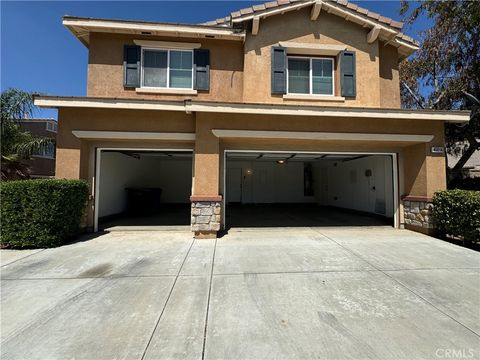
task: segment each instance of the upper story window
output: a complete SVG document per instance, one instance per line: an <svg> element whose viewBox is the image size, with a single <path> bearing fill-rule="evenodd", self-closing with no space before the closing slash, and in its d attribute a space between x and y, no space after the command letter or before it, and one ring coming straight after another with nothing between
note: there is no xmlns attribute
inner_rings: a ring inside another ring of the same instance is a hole
<svg viewBox="0 0 480 360"><path fill-rule="evenodd" d="M187 89L193 89L193 50L175 50L142 48L141 87L158 88Z"/></svg>
<svg viewBox="0 0 480 360"><path fill-rule="evenodd" d="M333 96L334 94L334 60L331 58L321 58L293 57L289 56L287 59L287 89L288 94L299 94Z"/></svg>
<svg viewBox="0 0 480 360"><path fill-rule="evenodd" d="M47 122L46 125L46 130L51 132L55 132L56 134L57 130L57 124L52 122Z"/></svg>

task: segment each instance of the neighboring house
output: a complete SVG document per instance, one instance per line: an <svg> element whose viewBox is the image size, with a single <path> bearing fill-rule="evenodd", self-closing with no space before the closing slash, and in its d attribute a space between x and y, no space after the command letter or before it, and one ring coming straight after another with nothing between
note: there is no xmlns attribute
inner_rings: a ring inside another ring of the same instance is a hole
<svg viewBox="0 0 480 360"><path fill-rule="evenodd" d="M22 161L29 166L31 178L51 178L55 176L55 145L51 144L40 151L31 155L31 159ZM22 129L31 133L36 136L56 139L57 131L57 121L53 119L43 119L36 118L32 119L26 119L17 121Z"/></svg>
<svg viewBox="0 0 480 360"><path fill-rule="evenodd" d="M177 24L86 18L66 16L62 22L89 51L87 97L37 96L35 102L38 106L57 108L59 113L56 178L85 178L92 186L88 222L97 231L100 220L124 212L128 206L127 191L148 198L148 190L157 189L149 199L162 195L164 217L174 223L178 204L188 202L188 218L196 237L214 237L219 229L229 227L238 212L238 204L316 204L374 214L390 219L393 226L427 232L432 228L428 206L434 192L446 187L444 143L444 122L468 122L468 111L401 110L398 63L419 48L417 42L400 32L403 24L344 1L289 1L280 0L240 10L225 18L199 25ZM271 226L279 214L274 206L266 206L258 213L253 205L245 216L255 218L256 226ZM299 206L297 217L310 215Z"/></svg>

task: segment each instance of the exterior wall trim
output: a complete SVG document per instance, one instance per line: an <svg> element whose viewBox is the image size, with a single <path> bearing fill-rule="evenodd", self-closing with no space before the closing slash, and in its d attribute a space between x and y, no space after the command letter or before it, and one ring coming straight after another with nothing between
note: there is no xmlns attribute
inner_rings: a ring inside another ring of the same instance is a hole
<svg viewBox="0 0 480 360"><path fill-rule="evenodd" d="M34 102L36 106L47 108L58 108L65 107L88 108L130 109L147 110L176 111L184 111L188 114L194 112L232 113L243 114L285 115L298 116L316 116L329 117L385 119L414 120L422 120L467 123L470 119L470 111L436 111L393 109L344 107L301 105L278 105L247 103L249 104L235 103L196 101L192 100L178 101L136 100L112 98L66 97L36 96Z"/></svg>
<svg viewBox="0 0 480 360"><path fill-rule="evenodd" d="M252 114L277 115L310 116L336 117L359 118L377 118L390 119L413 120L434 120L450 122L469 122L469 111L463 112L454 112L418 111L398 109L363 108L329 107L297 105L278 105L256 104L241 104L215 103L192 101L185 104L187 112L208 112L229 113Z"/></svg>
<svg viewBox="0 0 480 360"><path fill-rule="evenodd" d="M166 140L189 141L194 141L196 137L194 133L177 133L155 132L135 132L113 131L95 131L73 130L72 133L75 136L80 139L104 139L127 140Z"/></svg>
<svg viewBox="0 0 480 360"><path fill-rule="evenodd" d="M138 88L135 88L136 93L143 94L141 93L150 94L169 94L188 95L197 95L197 90L187 89L183 89L161 88L151 88L142 87Z"/></svg>
<svg viewBox="0 0 480 360"><path fill-rule="evenodd" d="M188 50L199 48L201 47L201 43L176 42L162 41L143 40L139 40L135 39L133 42L138 46L154 48L158 48L179 49L190 49Z"/></svg>
<svg viewBox="0 0 480 360"><path fill-rule="evenodd" d="M285 41L287 42L279 41L279 46L287 48L287 54L291 54L312 55L323 55L336 56L342 51L347 49L346 45L325 44L305 43L291 42Z"/></svg>
<svg viewBox="0 0 480 360"><path fill-rule="evenodd" d="M305 100L318 101L323 102L321 101L336 102L343 102L345 101L345 97L340 96L320 95L298 94L294 94L291 93L283 95L283 99L288 100Z"/></svg>
<svg viewBox="0 0 480 360"><path fill-rule="evenodd" d="M364 133L350 133L328 132L301 132L279 131L267 131L245 130L230 130L212 129L212 133L217 137L222 138L238 138L287 139L310 140L326 140L349 141L361 140L362 141L388 141L423 142L427 143L433 139L433 135L404 134Z"/></svg>
<svg viewBox="0 0 480 360"><path fill-rule="evenodd" d="M240 32L235 29L223 27L214 27L202 25L180 25L164 23L153 23L136 21L113 20L73 17L63 17L63 25L69 29L85 46L89 47L88 32L104 32L111 33L134 34L142 35L145 31L155 35L182 37L197 38L203 38L207 36L228 40L244 41L245 36L245 32Z"/></svg>

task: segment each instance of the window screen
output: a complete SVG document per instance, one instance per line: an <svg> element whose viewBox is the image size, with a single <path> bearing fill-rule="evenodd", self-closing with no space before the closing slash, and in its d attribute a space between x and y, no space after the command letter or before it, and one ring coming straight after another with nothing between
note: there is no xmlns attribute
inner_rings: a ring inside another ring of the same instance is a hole
<svg viewBox="0 0 480 360"><path fill-rule="evenodd" d="M147 87L167 87L167 70L168 52L163 50L145 50L143 53L143 85Z"/></svg>
<svg viewBox="0 0 480 360"><path fill-rule="evenodd" d="M192 52L188 51L170 51L170 87L175 88L192 88Z"/></svg>
<svg viewBox="0 0 480 360"><path fill-rule="evenodd" d="M306 59L288 58L288 93L309 94L310 92L309 81L310 63L310 59Z"/></svg>

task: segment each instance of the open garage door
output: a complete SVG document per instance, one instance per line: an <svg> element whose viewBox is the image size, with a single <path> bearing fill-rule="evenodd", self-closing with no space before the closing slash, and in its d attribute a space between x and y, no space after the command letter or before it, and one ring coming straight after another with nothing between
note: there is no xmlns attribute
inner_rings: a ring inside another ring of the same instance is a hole
<svg viewBox="0 0 480 360"><path fill-rule="evenodd" d="M160 150L113 149L98 149L97 156L95 209L95 230L107 230L159 226L190 226L190 199L192 184L192 150Z"/></svg>
<svg viewBox="0 0 480 360"><path fill-rule="evenodd" d="M396 158L395 154L324 153L237 151L227 150L225 156L225 228L238 227L276 227L315 226L357 226L396 225L394 220L397 206L396 196Z"/></svg>

